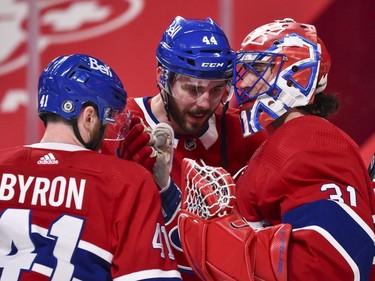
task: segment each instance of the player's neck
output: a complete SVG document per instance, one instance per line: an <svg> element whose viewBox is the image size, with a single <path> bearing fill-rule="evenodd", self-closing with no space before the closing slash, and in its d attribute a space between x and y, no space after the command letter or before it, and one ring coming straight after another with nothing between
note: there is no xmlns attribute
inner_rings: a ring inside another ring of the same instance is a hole
<svg viewBox="0 0 375 281"><path fill-rule="evenodd" d="M287 122L288 122L296 118L306 115L299 110L295 108L293 108L283 115L274 121L268 129L268 132L271 133L276 130L281 126Z"/></svg>
<svg viewBox="0 0 375 281"><path fill-rule="evenodd" d="M172 126L171 122L169 122L167 117L165 109L163 100L160 93L151 99L151 105L150 103L151 110L153 114L159 122L163 122L168 124Z"/></svg>
<svg viewBox="0 0 375 281"><path fill-rule="evenodd" d="M284 118L284 122L282 123L285 123L296 118L306 115L299 110L295 108L293 108L284 115L285 116Z"/></svg>
<svg viewBox="0 0 375 281"><path fill-rule="evenodd" d="M42 143L45 142L52 142L61 143L72 144L80 146L82 146L82 145L74 135L74 133L72 127L60 123L58 124L50 123L47 127L43 136L40 142Z"/></svg>

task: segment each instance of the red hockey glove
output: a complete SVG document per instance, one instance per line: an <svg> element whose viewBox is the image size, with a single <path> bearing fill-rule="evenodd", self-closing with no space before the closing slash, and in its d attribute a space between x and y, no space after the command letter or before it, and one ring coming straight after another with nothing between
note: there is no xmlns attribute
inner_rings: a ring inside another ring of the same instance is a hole
<svg viewBox="0 0 375 281"><path fill-rule="evenodd" d="M128 160L136 162L142 165L151 172L154 166L156 161L154 149L150 146L151 142L151 136L152 130L144 124L142 119L134 115L131 119L129 131L124 140L120 145L119 150L119 157Z"/></svg>
<svg viewBox="0 0 375 281"><path fill-rule="evenodd" d="M288 244L291 231L291 226L288 224L281 224L257 230L253 229L234 212L228 215L208 220L197 217L182 209L179 219L179 229L182 246L189 263L197 275L203 280L224 280L233 281L237 280L246 281L258 281L262 280L273 281L287 281L287 256Z"/></svg>
<svg viewBox="0 0 375 281"><path fill-rule="evenodd" d="M162 123L157 124L154 129L146 126L141 118L135 116L131 119L129 131L119 148L119 157L128 160L136 162L142 165L152 173L155 181L161 190L162 189L168 186L170 181L170 177L169 175L172 167L173 155L173 145L174 133L172 128L168 124Z"/></svg>
<svg viewBox="0 0 375 281"><path fill-rule="evenodd" d="M239 280L244 281L249 280L287 281L287 251L291 228L290 224L283 224L257 230L252 229L232 208L235 202L234 193L234 184L229 175L224 169L206 166L202 167L193 161L184 159L182 170L186 185L183 191L182 208L179 220L179 232L183 249L192 268L202 280L226 280L230 281Z"/></svg>

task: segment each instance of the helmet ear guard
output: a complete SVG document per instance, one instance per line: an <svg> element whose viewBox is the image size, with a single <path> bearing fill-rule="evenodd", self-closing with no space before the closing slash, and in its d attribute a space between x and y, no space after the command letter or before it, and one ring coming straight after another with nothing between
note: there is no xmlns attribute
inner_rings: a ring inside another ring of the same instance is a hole
<svg viewBox="0 0 375 281"><path fill-rule="evenodd" d="M160 65L161 72L159 75L158 81L157 81L160 88L169 94L170 94L170 82L173 76L174 76L172 72Z"/></svg>
<svg viewBox="0 0 375 281"><path fill-rule="evenodd" d="M165 89L168 82L166 81L169 81L170 74L168 69L162 68L162 72L160 81L163 86L163 89L164 87Z"/></svg>

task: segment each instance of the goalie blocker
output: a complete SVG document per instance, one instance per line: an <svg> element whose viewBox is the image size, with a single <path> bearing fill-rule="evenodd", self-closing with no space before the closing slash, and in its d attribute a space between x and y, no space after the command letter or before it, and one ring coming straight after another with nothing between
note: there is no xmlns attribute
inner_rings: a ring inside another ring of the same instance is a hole
<svg viewBox="0 0 375 281"><path fill-rule="evenodd" d="M249 226L247 222L242 219L233 207L235 202L233 198L234 182L230 175L224 169L198 165L194 160L184 159L183 166L183 175L187 175L184 180L186 184L183 193L183 203L179 221L180 239L188 260L197 275L203 280L226 280L230 281L239 280L244 281L248 280L287 281L287 266L288 244L291 231L291 225L283 224L262 228L256 230Z"/></svg>

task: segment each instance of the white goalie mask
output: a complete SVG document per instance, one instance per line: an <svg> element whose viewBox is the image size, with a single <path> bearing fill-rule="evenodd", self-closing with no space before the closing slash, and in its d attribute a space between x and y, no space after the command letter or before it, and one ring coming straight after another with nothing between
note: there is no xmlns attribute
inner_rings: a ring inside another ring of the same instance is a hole
<svg viewBox="0 0 375 281"><path fill-rule="evenodd" d="M235 59L236 64L233 83L237 103L241 110L241 119L244 137L251 135L261 130L292 108L308 105L313 102L315 94L323 91L327 83L327 77L330 66L330 57L326 48L321 40L317 35L315 27L307 24L297 23L291 19L286 19L259 27L246 36Z"/></svg>

